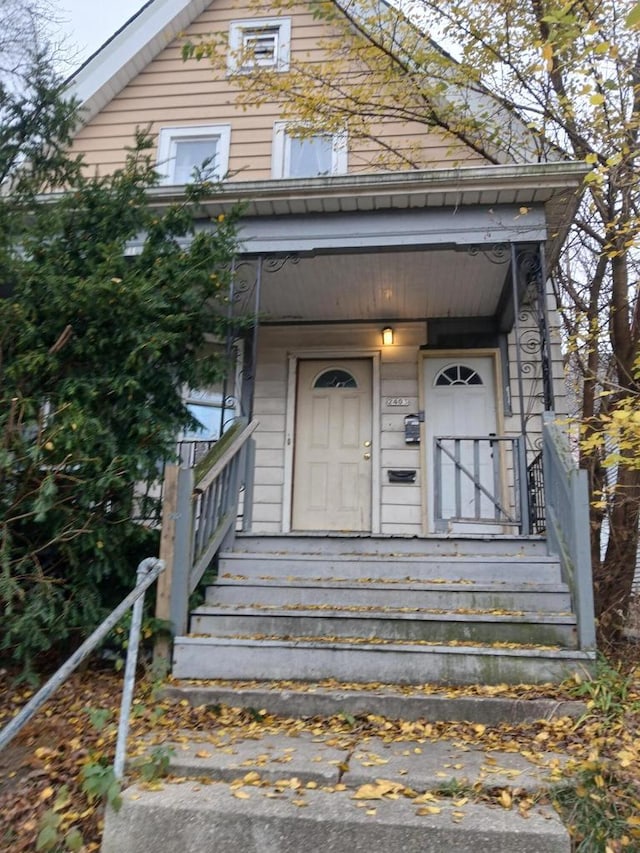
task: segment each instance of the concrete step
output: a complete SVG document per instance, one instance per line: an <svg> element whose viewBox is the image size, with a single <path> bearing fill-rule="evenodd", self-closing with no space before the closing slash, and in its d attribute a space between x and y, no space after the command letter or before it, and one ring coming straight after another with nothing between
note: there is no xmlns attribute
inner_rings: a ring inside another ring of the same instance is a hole
<svg viewBox="0 0 640 853"><path fill-rule="evenodd" d="M107 814L102 853L166 853L220 850L229 853L299 853L304 849L334 853L370 853L371 849L397 853L460 853L489 849L496 853L569 853L569 836L551 807L533 807L523 817L515 806L509 809L484 804L476 798L485 791L516 788L532 797L549 787L551 774L566 761L563 755L537 753L535 764L517 753L483 749L432 736L406 740L391 741L347 732L344 737L302 729L295 736L258 727L249 737L219 732L178 733L169 771L181 781L169 781L151 791L139 785L124 792L122 809Z"/></svg>
<svg viewBox="0 0 640 853"><path fill-rule="evenodd" d="M442 787L444 780L480 790L512 785L517 779L517 787L529 795L548 787L552 776L567 763L568 757L561 753L538 751L535 763L525 756L498 748L486 749L471 745L461 750L460 742L446 737L425 736L415 739L384 740L379 736L329 732L314 733L302 728L295 737L281 732L271 732L257 731L259 746L256 750L256 740L245 737L233 737L233 749L229 749L229 740L214 729L210 732L179 731L174 742L163 737L163 745L171 754L169 768L172 776L233 782L251 772L258 774L262 783L276 783L284 777L297 779L304 784L311 782L327 786L342 782L352 791L372 781L372 777L382 776L388 781L416 792L433 791ZM426 720L420 729L430 731Z"/></svg>
<svg viewBox="0 0 640 853"><path fill-rule="evenodd" d="M315 578L370 579L404 579L470 581L489 583L497 582L558 584L562 581L558 558L543 556L430 556L394 553L384 554L332 554L264 553L257 551L222 553L219 559L219 575L251 577L285 578L290 576Z"/></svg>
<svg viewBox="0 0 640 853"><path fill-rule="evenodd" d="M490 850L494 853L570 853L571 845L567 832L551 808L531 811L526 820L516 812L475 803L467 803L462 811L450 801L445 803L437 814L421 811L408 799L373 801L368 808L358 808L352 791L326 792L321 789L304 791L304 795L276 795L268 798L265 791L245 792L247 799L239 799L225 783L206 785L192 781L164 785L152 791L136 785L124 792L120 811L108 810L101 853L177 853L201 853L215 850L227 853L298 853L305 850L327 853L370 853L375 850L390 853L466 853L473 850Z"/></svg>
<svg viewBox="0 0 640 853"><path fill-rule="evenodd" d="M191 633L228 637L251 635L267 635L322 638L327 637L389 640L398 643L409 641L444 642L460 641L481 643L512 642L523 644L551 644L575 649L577 642L575 617L567 614L535 613L497 614L493 611L456 613L448 612L434 613L371 609L363 610L317 609L245 608L241 606L215 607L207 606L199 608L192 614Z"/></svg>
<svg viewBox="0 0 640 853"><path fill-rule="evenodd" d="M219 681L203 683L189 681L169 683L163 690L163 696L176 701L186 700L193 706L222 706L259 709L287 718L329 717L348 714L354 717L373 715L393 720L462 721L493 726L504 724L512 725L544 719L564 717L580 718L587 710L584 702L562 700L553 695L539 696L534 687L530 692L522 689L517 699L506 695L457 695L446 688L433 685L401 686L390 684L363 685L359 687L330 679L326 682Z"/></svg>
<svg viewBox="0 0 640 853"><path fill-rule="evenodd" d="M248 605L258 603L265 605L313 605L338 604L342 606L417 607L428 609L439 608L504 609L511 610L567 612L571 610L571 597L565 584L538 584L446 582L436 584L418 581L414 578L356 582L352 579L310 579L298 577L256 579L241 575L232 578L219 577L214 585L207 588L205 602L210 605Z"/></svg>
<svg viewBox="0 0 640 853"><path fill-rule="evenodd" d="M302 638L231 638L186 636L175 638L173 676L179 679L259 679L315 681L331 678L346 682L416 684L435 682L450 684L482 684L559 682L592 663L593 655L584 652L550 647L522 647L512 644L502 646L459 643L439 644L422 642L400 643L367 640L352 642Z"/></svg>
<svg viewBox="0 0 640 853"><path fill-rule="evenodd" d="M447 535L423 537L390 535L386 536L365 534L292 534L258 535L238 533L235 541L234 552L241 552L281 554L341 554L345 553L378 555L399 554L419 556L478 556L485 555L522 557L535 555L544 556L548 553L546 539L539 537L502 536L501 537L469 535L452 537Z"/></svg>

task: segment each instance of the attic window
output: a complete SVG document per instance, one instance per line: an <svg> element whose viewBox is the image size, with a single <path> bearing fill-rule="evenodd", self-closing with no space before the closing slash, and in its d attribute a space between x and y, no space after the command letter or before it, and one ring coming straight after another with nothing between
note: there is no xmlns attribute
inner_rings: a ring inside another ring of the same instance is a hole
<svg viewBox="0 0 640 853"><path fill-rule="evenodd" d="M301 178L326 176L347 173L347 151L346 136L342 134L316 134L306 137L299 137L289 133L285 122L277 122L274 127L272 178Z"/></svg>
<svg viewBox="0 0 640 853"><path fill-rule="evenodd" d="M230 73L245 72L258 67L272 68L279 71L286 71L289 67L291 23L289 18L268 18L232 22L230 26L229 41L228 69Z"/></svg>
<svg viewBox="0 0 640 853"><path fill-rule="evenodd" d="M277 60L278 50L279 28L275 27L253 30L247 30L243 32L243 56L244 60L243 65L247 63L250 67L257 66L274 66Z"/></svg>
<svg viewBox="0 0 640 853"><path fill-rule="evenodd" d="M194 179L196 171L201 171L204 177L211 180L222 180L228 170L230 131L230 125L216 126L170 127L160 129L158 140L158 168L163 184L180 186L189 183Z"/></svg>

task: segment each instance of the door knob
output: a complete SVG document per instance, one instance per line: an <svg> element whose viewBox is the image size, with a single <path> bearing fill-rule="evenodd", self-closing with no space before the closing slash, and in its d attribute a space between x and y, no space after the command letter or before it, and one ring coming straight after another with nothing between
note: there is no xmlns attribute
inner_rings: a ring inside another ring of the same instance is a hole
<svg viewBox="0 0 640 853"><path fill-rule="evenodd" d="M367 447L371 447L372 442L369 440L368 440L364 442L363 446L369 448Z"/></svg>
<svg viewBox="0 0 640 853"><path fill-rule="evenodd" d="M366 460L370 460L371 456L371 454L369 453L365 453L363 458Z"/></svg>

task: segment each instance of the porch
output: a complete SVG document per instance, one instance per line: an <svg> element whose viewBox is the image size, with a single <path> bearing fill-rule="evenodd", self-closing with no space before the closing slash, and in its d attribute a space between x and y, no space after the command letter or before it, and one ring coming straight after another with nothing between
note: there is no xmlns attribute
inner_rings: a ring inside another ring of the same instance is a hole
<svg viewBox="0 0 640 853"><path fill-rule="evenodd" d="M446 682L527 683L563 680L568 674L592 666L595 645L588 551L584 535L584 481L563 453L560 432L550 416L544 425L548 536L435 534L427 537L327 533L260 536L237 532L237 501L250 439L257 423L230 433L226 449L214 448L211 466L202 467L197 481L191 468L176 468L170 475L163 528L164 558L168 562L167 581L159 587L159 603L175 626L173 673L177 678L205 679L388 681L392 683ZM204 590L204 603L188 615L188 600L217 553L217 576ZM190 557L184 562L185 544Z"/></svg>
<svg viewBox="0 0 640 853"><path fill-rule="evenodd" d="M545 260L565 228L570 181L546 187L539 181L518 187L518 207L493 193L498 203L488 206L488 189L458 188L458 207L443 193L436 204L425 176L383 194L378 176L363 211L362 183L331 196L331 212L312 212L319 196L328 204L328 184L288 202L287 214L265 216L260 201L244 221L245 254L237 258L229 318L253 316L250 331L226 343L241 354L241 362L222 390L221 424L237 424L194 470L185 466L169 473L163 530L164 558L180 569L168 572L159 594L159 615L170 616L176 631L174 674L186 677L275 677L316 678L329 676L370 680L382 664L400 680L549 680L591 658L594 642L588 557L581 548L586 529L583 483L573 470L551 412L563 403L562 364L552 294L548 292ZM217 564L218 576L192 620L188 637L187 600L207 568Z"/></svg>

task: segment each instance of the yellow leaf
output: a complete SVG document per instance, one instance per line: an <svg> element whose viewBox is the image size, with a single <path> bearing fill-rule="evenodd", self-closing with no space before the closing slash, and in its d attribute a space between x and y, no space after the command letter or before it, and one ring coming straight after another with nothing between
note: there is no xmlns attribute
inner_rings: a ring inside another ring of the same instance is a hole
<svg viewBox="0 0 640 853"><path fill-rule="evenodd" d="M255 782L260 780L260 774L255 771L251 771L243 777L243 781L248 784Z"/></svg>
<svg viewBox="0 0 640 853"><path fill-rule="evenodd" d="M250 795L248 792L241 790L234 790L233 793L234 797L244 800L250 799Z"/></svg>
<svg viewBox="0 0 640 853"><path fill-rule="evenodd" d="M510 793L505 789L503 789L500 794L498 798L499 803L501 804L503 808L507 809L511 809L512 805L512 798Z"/></svg>
<svg viewBox="0 0 640 853"><path fill-rule="evenodd" d="M354 794L352 799L381 799L385 796L389 798L395 799L399 798L399 791L403 790L403 785L388 780L378 779L373 783L368 783L360 786Z"/></svg>
<svg viewBox="0 0 640 853"><path fill-rule="evenodd" d="M45 747L38 747L34 752L34 754L37 758L42 759L55 754L55 750Z"/></svg>
<svg viewBox="0 0 640 853"><path fill-rule="evenodd" d="M206 759L211 757L211 753L205 750L201 750L195 753L195 757L200 758Z"/></svg>
<svg viewBox="0 0 640 853"><path fill-rule="evenodd" d="M352 799L382 799L385 793L377 786L373 784L364 784L353 794Z"/></svg>
<svg viewBox="0 0 640 853"><path fill-rule="evenodd" d="M435 815L441 813L441 808L436 806L422 806L417 810L416 814L420 816L431 815Z"/></svg>
<svg viewBox="0 0 640 853"><path fill-rule="evenodd" d="M53 796L55 792L53 787L49 786L42 790L38 798L42 801L49 799Z"/></svg>

